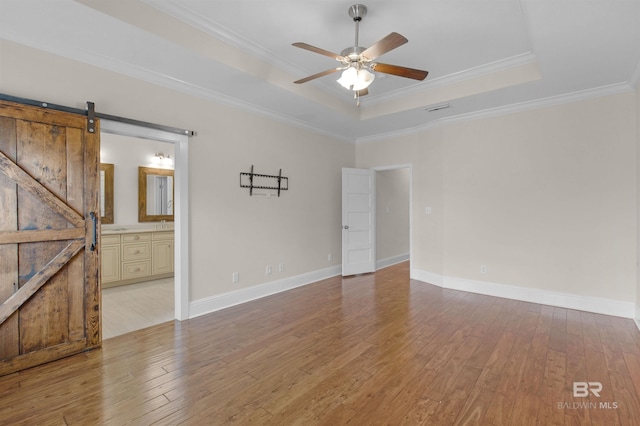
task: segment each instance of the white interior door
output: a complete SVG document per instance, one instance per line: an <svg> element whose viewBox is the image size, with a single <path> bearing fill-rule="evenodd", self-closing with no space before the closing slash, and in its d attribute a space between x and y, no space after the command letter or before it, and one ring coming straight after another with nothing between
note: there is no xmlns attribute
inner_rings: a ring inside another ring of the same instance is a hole
<svg viewBox="0 0 640 426"><path fill-rule="evenodd" d="M375 174L373 170L342 168L342 275L345 276L371 272L375 272Z"/></svg>

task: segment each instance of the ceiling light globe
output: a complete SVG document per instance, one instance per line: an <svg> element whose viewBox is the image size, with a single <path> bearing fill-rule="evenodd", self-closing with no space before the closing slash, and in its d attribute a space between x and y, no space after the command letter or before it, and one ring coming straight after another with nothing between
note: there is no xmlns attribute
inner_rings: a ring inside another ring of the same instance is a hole
<svg viewBox="0 0 640 426"><path fill-rule="evenodd" d="M356 83L358 78L358 74L356 68L350 67L343 71L341 77L337 81L341 86L349 90L352 90L352 88Z"/></svg>
<svg viewBox="0 0 640 426"><path fill-rule="evenodd" d="M337 81L341 86L349 90L355 91L359 91L364 89L368 87L373 81L375 77L374 74L365 69L357 69L354 67L350 67L343 71L341 77Z"/></svg>
<svg viewBox="0 0 640 426"><path fill-rule="evenodd" d="M364 89L368 87L372 83L375 78L374 74L365 69L361 69L357 71L357 78L356 82L353 86L352 91L359 91Z"/></svg>

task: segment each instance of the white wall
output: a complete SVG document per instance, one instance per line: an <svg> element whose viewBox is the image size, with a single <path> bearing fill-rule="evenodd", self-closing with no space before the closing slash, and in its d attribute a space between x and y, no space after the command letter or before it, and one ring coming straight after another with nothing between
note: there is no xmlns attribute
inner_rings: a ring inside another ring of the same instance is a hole
<svg viewBox="0 0 640 426"><path fill-rule="evenodd" d="M429 250L419 243L413 253L414 273L423 278L454 287L515 296L588 309L611 302L606 308L623 309L626 316L636 299L636 196L636 124L635 94L629 93L496 117L446 125L419 134L382 142L358 145L357 150L358 167L370 167L392 162L412 162L414 174L414 241L433 241ZM431 216L424 213L427 206L434 207ZM487 273L481 273L481 265L487 265Z"/></svg>
<svg viewBox="0 0 640 426"><path fill-rule="evenodd" d="M409 221L410 217L409 212L410 201L409 197L410 179L409 167L396 169L376 171L376 256L378 263L384 265L397 260L408 259L410 249L409 245L410 241L409 233L410 225Z"/></svg>
<svg viewBox="0 0 640 426"><path fill-rule="evenodd" d="M155 153L161 152L175 158L174 151L174 144L106 133L102 132L101 137L101 162L114 164L114 225L126 225L139 224L138 219L138 167L168 168L158 162L154 157Z"/></svg>
<svg viewBox="0 0 640 426"><path fill-rule="evenodd" d="M5 41L0 41L0 92L84 109L85 101L94 101L99 112L198 131L198 136L190 140L189 155L190 206L190 301L208 300L222 294L251 288L259 284L288 279L295 285L298 276L323 276L339 270L341 227L340 203L341 167L354 167L355 148L352 144L278 122L265 117L147 83L125 76ZM249 197L248 190L239 187L239 172L248 171L252 163L258 173L277 173L280 168L289 179L290 190L284 192L280 198ZM231 283L232 272L240 272L240 282ZM265 267L270 264L274 267L272 276L265 276ZM285 271L278 272L277 264L285 262ZM332 253L334 262L327 262L327 253Z"/></svg>

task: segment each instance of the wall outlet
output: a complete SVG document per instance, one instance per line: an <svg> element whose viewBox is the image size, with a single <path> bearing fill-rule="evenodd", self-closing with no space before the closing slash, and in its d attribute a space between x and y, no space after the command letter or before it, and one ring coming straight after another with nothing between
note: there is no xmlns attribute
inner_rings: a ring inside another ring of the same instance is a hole
<svg viewBox="0 0 640 426"><path fill-rule="evenodd" d="M272 269L271 265L267 265L266 268L266 275L270 275L272 273Z"/></svg>
<svg viewBox="0 0 640 426"><path fill-rule="evenodd" d="M239 272L233 272L232 277L232 282L235 283L239 282Z"/></svg>
<svg viewBox="0 0 640 426"><path fill-rule="evenodd" d="M278 270L279 272L283 272L285 269L285 265L284 263L280 263L278 266Z"/></svg>
<svg viewBox="0 0 640 426"><path fill-rule="evenodd" d="M487 266L485 265L481 265L480 270L481 273L483 274L487 273Z"/></svg>

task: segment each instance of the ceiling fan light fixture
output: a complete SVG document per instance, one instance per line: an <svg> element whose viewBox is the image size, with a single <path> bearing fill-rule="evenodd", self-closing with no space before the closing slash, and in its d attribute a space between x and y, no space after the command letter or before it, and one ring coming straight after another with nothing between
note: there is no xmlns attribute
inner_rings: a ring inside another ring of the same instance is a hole
<svg viewBox="0 0 640 426"><path fill-rule="evenodd" d="M367 12L367 7L359 3L349 7L349 15L355 23L355 41L353 45L342 50L341 55L301 42L293 43L293 46L326 56L336 60L342 65L295 81L294 84L301 84L337 72L342 71L341 75L337 82L346 89L353 92L359 106L359 97L368 94L368 87L375 79L374 71L383 75L394 75L421 81L425 79L429 72L421 70L396 65L373 62L377 58L394 49L408 42L407 38L394 31L367 48L359 46L359 23Z"/></svg>
<svg viewBox="0 0 640 426"><path fill-rule="evenodd" d="M362 90L366 88L372 83L375 78L374 74L365 69L357 69L354 67L350 67L343 71L341 77L337 81L340 85L346 89L354 91L358 91Z"/></svg>

